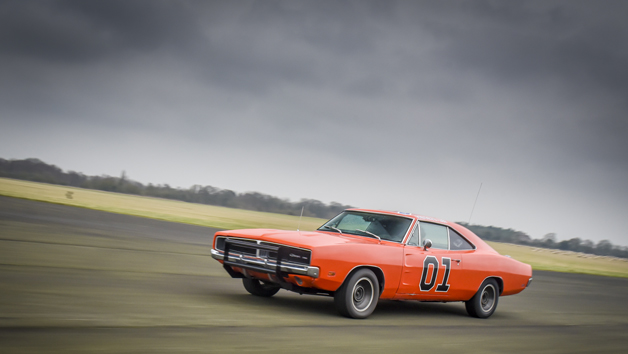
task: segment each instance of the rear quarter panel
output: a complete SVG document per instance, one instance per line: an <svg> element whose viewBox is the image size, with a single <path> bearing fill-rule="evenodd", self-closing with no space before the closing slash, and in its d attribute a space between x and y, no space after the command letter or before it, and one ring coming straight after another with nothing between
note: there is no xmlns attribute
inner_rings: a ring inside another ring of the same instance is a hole
<svg viewBox="0 0 628 354"><path fill-rule="evenodd" d="M465 256L465 268L468 279L468 283L475 287L476 292L485 279L491 277L496 277L502 279L503 285L502 296L516 294L524 290L529 279L532 275L532 271L530 266L507 257L497 254L487 253L475 253L477 254Z"/></svg>
<svg viewBox="0 0 628 354"><path fill-rule="evenodd" d="M523 291L526 287L531 277L532 279L532 270L531 266L508 257L503 257L500 269L502 272L502 277L504 281L504 287L502 296L509 295L513 295Z"/></svg>

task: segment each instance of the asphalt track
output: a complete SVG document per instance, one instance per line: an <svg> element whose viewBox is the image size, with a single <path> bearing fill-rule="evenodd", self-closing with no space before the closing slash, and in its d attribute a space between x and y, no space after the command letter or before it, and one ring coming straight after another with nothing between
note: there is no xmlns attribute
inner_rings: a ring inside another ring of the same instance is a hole
<svg viewBox="0 0 628 354"><path fill-rule="evenodd" d="M212 229L44 203L0 197L0 353L253 353L396 353L407 352L468 353L625 353L628 349L628 279L536 271L531 287L518 295L501 298L496 313L486 321L468 317L461 302L451 304L382 301L372 316L365 320L346 319L336 314L332 299L327 297L301 296L284 291L267 300L247 295L239 280L231 279L209 255Z"/></svg>

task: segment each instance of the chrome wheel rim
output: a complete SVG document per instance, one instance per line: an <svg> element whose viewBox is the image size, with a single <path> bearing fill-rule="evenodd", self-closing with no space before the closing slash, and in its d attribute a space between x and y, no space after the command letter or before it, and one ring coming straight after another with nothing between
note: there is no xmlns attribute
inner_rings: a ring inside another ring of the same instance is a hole
<svg viewBox="0 0 628 354"><path fill-rule="evenodd" d="M356 283L353 288L352 295L352 302L353 308L357 311L362 312L368 309L373 301L374 293L374 289L373 284L369 278L364 277L359 279Z"/></svg>
<svg viewBox="0 0 628 354"><path fill-rule="evenodd" d="M496 291L495 287L491 284L488 284L483 290L481 296L480 303L481 307L484 312L490 312L494 306L496 297Z"/></svg>

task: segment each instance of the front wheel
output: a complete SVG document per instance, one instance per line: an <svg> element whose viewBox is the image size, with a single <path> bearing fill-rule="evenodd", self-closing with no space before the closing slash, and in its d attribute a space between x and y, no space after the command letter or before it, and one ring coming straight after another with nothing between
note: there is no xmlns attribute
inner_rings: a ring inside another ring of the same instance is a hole
<svg viewBox="0 0 628 354"><path fill-rule="evenodd" d="M244 287L249 293L256 296L265 297L271 297L277 293L280 289L280 286L272 283L268 283L261 281L257 279L247 278L242 278Z"/></svg>
<svg viewBox="0 0 628 354"><path fill-rule="evenodd" d="M376 276L370 269L361 269L350 276L336 292L334 296L334 300L337 310L344 316L352 318L362 319L368 317L374 310L377 305L379 297L379 284Z"/></svg>
<svg viewBox="0 0 628 354"><path fill-rule="evenodd" d="M469 315L478 318L488 318L493 314L497 306L499 297L499 292L497 282L493 279L487 279L482 284L477 293L468 301L464 304Z"/></svg>

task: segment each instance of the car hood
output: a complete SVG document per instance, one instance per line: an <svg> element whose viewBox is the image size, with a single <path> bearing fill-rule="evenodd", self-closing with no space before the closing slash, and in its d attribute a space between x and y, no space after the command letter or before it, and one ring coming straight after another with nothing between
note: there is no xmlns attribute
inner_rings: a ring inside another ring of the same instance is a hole
<svg viewBox="0 0 628 354"><path fill-rule="evenodd" d="M349 243L356 243L365 244L380 243L377 239L353 235L332 233L333 232L309 231L290 231L270 229L243 229L241 230L235 230L223 231L216 233L216 235L227 236L240 237L287 245L297 247L308 248Z"/></svg>

